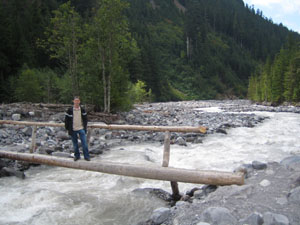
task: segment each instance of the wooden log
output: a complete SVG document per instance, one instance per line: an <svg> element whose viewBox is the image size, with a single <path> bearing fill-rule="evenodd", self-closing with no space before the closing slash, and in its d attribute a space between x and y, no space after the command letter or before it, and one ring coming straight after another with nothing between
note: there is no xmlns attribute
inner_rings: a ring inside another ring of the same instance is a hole
<svg viewBox="0 0 300 225"><path fill-rule="evenodd" d="M36 137L37 127L38 126L34 125L32 131L32 138L31 142L30 153L33 153L35 151L36 145Z"/></svg>
<svg viewBox="0 0 300 225"><path fill-rule="evenodd" d="M170 155L170 132L168 131L165 132L164 147L163 159L162 166L164 167L168 167L169 163Z"/></svg>
<svg viewBox="0 0 300 225"><path fill-rule="evenodd" d="M17 125L32 126L36 125L34 126L43 127L47 126L50 127L64 127L64 124L62 123L53 123L39 122L23 121L4 120L0 120L0 124L4 124Z"/></svg>
<svg viewBox="0 0 300 225"><path fill-rule="evenodd" d="M62 158L37 154L21 153L12 152L0 150L0 157L9 159L25 161L33 163L44 164L52 166L57 166L69 168L85 170L105 173L149 179L170 181L201 184L222 185L230 185L235 184L240 185L244 184L244 177L243 173L235 173L215 171L195 170L176 168L153 166L138 165L119 163L100 161L96 162L78 161L74 162L73 159Z"/></svg>
<svg viewBox="0 0 300 225"><path fill-rule="evenodd" d="M192 132L199 133L206 133L206 128L201 126L199 127L181 126L177 127L169 126L151 126L131 125L117 125L97 124L88 124L89 129L90 128L99 128L111 130L132 130L147 131L166 132L164 131L176 132L180 132L187 133L189 132L194 133ZM64 127L64 123L55 123L35 122L22 121L4 120L0 120L0 124L5 124L22 125L33 126L31 125L41 126L60 127Z"/></svg>
<svg viewBox="0 0 300 225"><path fill-rule="evenodd" d="M169 166L170 152L170 132L168 131L165 132L164 146L163 161L162 165L163 167L167 167ZM177 201L181 199L181 196L179 191L178 184L176 181L172 181L170 182L172 191L172 196L175 201Z"/></svg>
<svg viewBox="0 0 300 225"><path fill-rule="evenodd" d="M90 140L92 132L92 128L88 128L87 131L87 142L89 148L90 146Z"/></svg>

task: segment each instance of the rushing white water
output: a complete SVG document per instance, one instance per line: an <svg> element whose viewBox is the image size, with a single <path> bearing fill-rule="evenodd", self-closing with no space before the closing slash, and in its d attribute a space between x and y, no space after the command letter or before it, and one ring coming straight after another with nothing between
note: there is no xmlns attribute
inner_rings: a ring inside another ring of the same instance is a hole
<svg viewBox="0 0 300 225"><path fill-rule="evenodd" d="M26 172L26 179L22 180L14 177L0 178L0 224L40 224L67 224L132 225L149 218L153 209L166 205L166 203L152 196L138 192L133 192L134 189L148 187L161 188L170 192L170 186L169 182L123 177L92 172L43 166L32 168ZM214 169L224 171L230 171L244 163L250 163L254 160L265 162L274 161L280 161L285 157L295 154L300 154L300 144L298 137L300 130L300 115L289 113L259 113L271 117L253 128L233 128L227 131L228 135L220 134L210 135L204 139L203 144L190 144L186 147L171 145L170 167L202 169ZM101 156L92 161L105 160L138 164L154 164L161 166L163 150L163 146L159 143L155 144L134 145L116 148ZM187 184L179 183L181 193L197 185Z"/></svg>

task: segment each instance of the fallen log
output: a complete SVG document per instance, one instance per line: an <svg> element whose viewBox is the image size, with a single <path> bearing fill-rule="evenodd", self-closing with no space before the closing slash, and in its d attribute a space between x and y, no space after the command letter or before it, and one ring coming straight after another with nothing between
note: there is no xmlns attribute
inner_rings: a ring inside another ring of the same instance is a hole
<svg viewBox="0 0 300 225"><path fill-rule="evenodd" d="M0 150L0 157L9 159L25 161L33 163L44 164L52 166L57 166L76 169L92 171L105 173L119 175L143 178L176 182L218 185L230 185L235 184L240 185L244 184L244 173L235 173L215 171L182 169L178 168L154 166L138 165L120 163L100 161L95 162L77 161L75 162L71 159L35 154L23 153L19 153Z"/></svg>
<svg viewBox="0 0 300 225"><path fill-rule="evenodd" d="M174 132L187 132L206 133L207 128L201 126L197 127L185 126L177 126L179 127L171 126L152 126L130 125L118 125L96 124L88 124L88 128L99 128L111 130L133 130L146 131L167 132L165 131ZM39 126L64 127L64 123L56 123L36 122L22 121L4 120L0 120L0 124L24 125L30 126L34 125Z"/></svg>

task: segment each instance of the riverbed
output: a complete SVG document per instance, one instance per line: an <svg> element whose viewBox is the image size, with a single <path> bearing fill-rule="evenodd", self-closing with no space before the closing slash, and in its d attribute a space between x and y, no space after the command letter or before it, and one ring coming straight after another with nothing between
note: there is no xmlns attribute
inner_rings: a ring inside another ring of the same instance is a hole
<svg viewBox="0 0 300 225"><path fill-rule="evenodd" d="M168 206L166 202L142 190L144 188L159 188L171 192L169 182L141 179L84 171L45 166L33 167L25 172L26 176L24 180L14 177L0 178L0 224L74 224L123 225L133 225L148 218L154 209ZM225 133L213 133L206 136L200 144L187 143L187 146L171 145L170 167L227 171L232 171L242 164L251 162L255 160L263 162L280 161L287 156L300 154L300 144L298 137L300 130L300 114L283 112L250 112L259 115L269 117L262 122L253 127L240 127L227 129ZM91 160L95 161L110 161L137 164L162 166L163 145L159 142L154 143L136 144L127 145L123 147L118 146ZM222 111L218 104L204 109L195 108L194 110L205 114L217 112L221 114L230 113ZM179 183L179 190L183 193L198 185Z"/></svg>

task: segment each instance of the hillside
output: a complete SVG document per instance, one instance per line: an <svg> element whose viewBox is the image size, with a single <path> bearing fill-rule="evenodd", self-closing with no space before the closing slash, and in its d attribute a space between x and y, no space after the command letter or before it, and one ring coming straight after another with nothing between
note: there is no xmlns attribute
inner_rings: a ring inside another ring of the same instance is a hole
<svg viewBox="0 0 300 225"><path fill-rule="evenodd" d="M73 94L79 94L85 103L97 105L98 110L106 110L107 98L113 111L126 110L139 99L136 89L146 88L139 93L150 93L146 100L163 101L202 99L246 98L248 81L259 65L266 62L267 58L272 60L286 42L289 36L300 40L299 34L290 31L284 26L275 24L264 16L262 12L245 5L242 0L130 0L74 0L70 1L62 0L40 1L42 0L12 1L0 0L0 38L1 42L0 53L0 102L10 102L23 101L57 103L70 103ZM62 15L76 17L76 23L71 23ZM67 51L73 43L73 55ZM104 21L113 21L114 26L110 26L110 22ZM72 29L77 30L72 37ZM110 18L105 17L107 11ZM98 44L95 40L101 40Z"/></svg>
<svg viewBox="0 0 300 225"><path fill-rule="evenodd" d="M142 75L132 76L134 79L143 79L156 95L158 101L173 100L182 98L195 99L202 99L234 97L246 97L248 79L260 62L264 62L269 55L272 59L287 39L288 33L300 37L295 33L290 32L286 27L276 25L266 18L261 11L255 11L240 0L215 0L209 1L201 0L193 1L189 0L173 1L153 1L149 5L147 1L127 0L131 4L128 13L131 30L141 49Z"/></svg>

